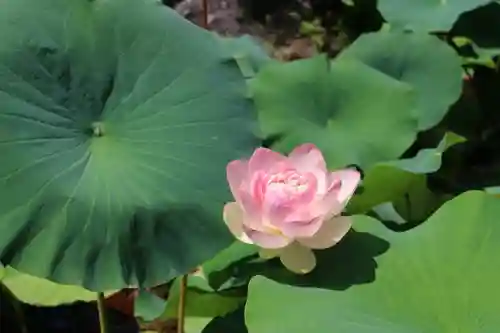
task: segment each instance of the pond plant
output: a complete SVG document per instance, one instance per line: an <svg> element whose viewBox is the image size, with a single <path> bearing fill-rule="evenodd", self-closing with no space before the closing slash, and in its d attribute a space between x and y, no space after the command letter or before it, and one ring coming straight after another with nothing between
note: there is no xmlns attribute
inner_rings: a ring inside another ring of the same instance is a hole
<svg viewBox="0 0 500 333"><path fill-rule="evenodd" d="M81 301L97 301L102 333L111 331L107 325L105 299L124 289L134 289L134 315L140 322L175 319L178 332L284 333L323 332L354 333L491 333L500 331L500 96L500 2L484 0L459 1L378 0L374 7L366 1L345 1L345 9L353 13L371 11L381 17L384 23L372 31L361 31L335 58L324 54L286 63L271 58L251 37L226 38L190 23L173 10L153 0L0 0L0 275L2 302L11 302L17 310L19 325L27 332L19 303L50 307ZM155 287L167 284L168 294L160 296Z"/></svg>

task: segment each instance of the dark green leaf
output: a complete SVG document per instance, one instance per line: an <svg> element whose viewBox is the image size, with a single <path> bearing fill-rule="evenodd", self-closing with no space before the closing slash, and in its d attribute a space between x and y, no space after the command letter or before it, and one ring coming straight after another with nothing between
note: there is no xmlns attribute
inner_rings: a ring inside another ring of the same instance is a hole
<svg viewBox="0 0 500 333"><path fill-rule="evenodd" d="M0 260L27 273L64 283L80 284L92 290L105 290L138 285L145 287L160 284L189 271L229 245L232 239L221 219L223 205L230 197L225 178L225 167L229 161L248 155L259 143L253 135L255 128L253 106L247 98L246 82L228 47L217 37L185 20L173 11L155 2L135 1L3 0L0 15L0 154Z"/></svg>

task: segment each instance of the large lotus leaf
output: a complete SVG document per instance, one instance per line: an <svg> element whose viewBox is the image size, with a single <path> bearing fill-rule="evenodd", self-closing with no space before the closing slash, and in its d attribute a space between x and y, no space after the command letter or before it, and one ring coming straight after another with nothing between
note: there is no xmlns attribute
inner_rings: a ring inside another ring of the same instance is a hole
<svg viewBox="0 0 500 333"><path fill-rule="evenodd" d="M416 91L418 95L418 110L419 130L425 130L434 126L442 120L451 105L457 101L462 91L462 66L461 59L453 49L436 37L423 33L407 33L399 31L382 31L363 35L341 53L341 57L353 57L374 68L396 79L410 84Z"/></svg>
<svg viewBox="0 0 500 333"><path fill-rule="evenodd" d="M468 11L491 2L491 0L392 0L378 0L378 8L382 15L390 24L395 26L428 32L442 32L449 31L462 12Z"/></svg>
<svg viewBox="0 0 500 333"><path fill-rule="evenodd" d="M359 265L363 252L372 245L368 242L358 242L348 260L338 255L337 262L331 262L331 267L337 267L330 274L314 275L318 280L309 280L309 287L301 287L284 284L259 276L250 281L248 301L246 307L246 322L250 332L266 333L285 332L293 333L310 332L375 333L428 333L461 332L487 333L496 332L500 326L499 308L500 290L497 285L500 278L500 241L500 225L497 220L500 213L500 199L483 192L473 191L462 194L444 205L425 223L405 233L393 233L369 217L357 217L355 225L356 230L389 242L391 247L377 258L374 279L368 283L354 285L344 290L314 287L346 275L361 281L366 274L366 267Z"/></svg>
<svg viewBox="0 0 500 333"><path fill-rule="evenodd" d="M0 259L5 263L30 274L69 284L81 284L92 290L110 290L132 285L149 286L162 283L188 271L230 244L232 239L221 220L222 206L230 198L225 179L225 166L229 161L249 154L258 143L254 136L254 110L247 96L245 80L226 45L213 35L181 18L174 11L154 2L134 1L2 0L0 15L0 153Z"/></svg>
<svg viewBox="0 0 500 333"><path fill-rule="evenodd" d="M391 160L399 157L414 141L417 131L417 123L414 115L416 104L415 93L409 85L394 79L356 60L348 59L330 62L322 55L313 58L287 63L270 63L261 70L251 84L258 111L262 131L265 135L281 137L273 147L278 150L287 152L300 143L311 142L321 148L330 167L343 167L349 164L356 164L364 168L377 162Z"/></svg>

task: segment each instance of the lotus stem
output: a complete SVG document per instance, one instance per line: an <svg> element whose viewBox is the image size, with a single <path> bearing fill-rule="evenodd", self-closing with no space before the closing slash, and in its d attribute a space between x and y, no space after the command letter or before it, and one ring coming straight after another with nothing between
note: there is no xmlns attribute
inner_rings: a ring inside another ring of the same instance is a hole
<svg viewBox="0 0 500 333"><path fill-rule="evenodd" d="M106 308L105 310L105 298L103 293L99 292L98 295L97 300L97 304L99 319L100 333L107 333Z"/></svg>
<svg viewBox="0 0 500 333"><path fill-rule="evenodd" d="M186 304L187 290L187 283L188 275L186 274L181 277L180 286L180 294L177 315L177 333L184 333L185 315Z"/></svg>
<svg viewBox="0 0 500 333"><path fill-rule="evenodd" d="M208 0L202 0L202 4L203 20L203 27L208 30Z"/></svg>

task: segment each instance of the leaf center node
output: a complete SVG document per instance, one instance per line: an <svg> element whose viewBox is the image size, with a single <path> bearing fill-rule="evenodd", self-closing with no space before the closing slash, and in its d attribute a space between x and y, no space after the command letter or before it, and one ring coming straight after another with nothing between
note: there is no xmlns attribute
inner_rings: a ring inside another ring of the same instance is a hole
<svg viewBox="0 0 500 333"><path fill-rule="evenodd" d="M95 137L100 137L104 136L105 132L104 128L104 124L100 122L93 122L91 126L92 135Z"/></svg>

